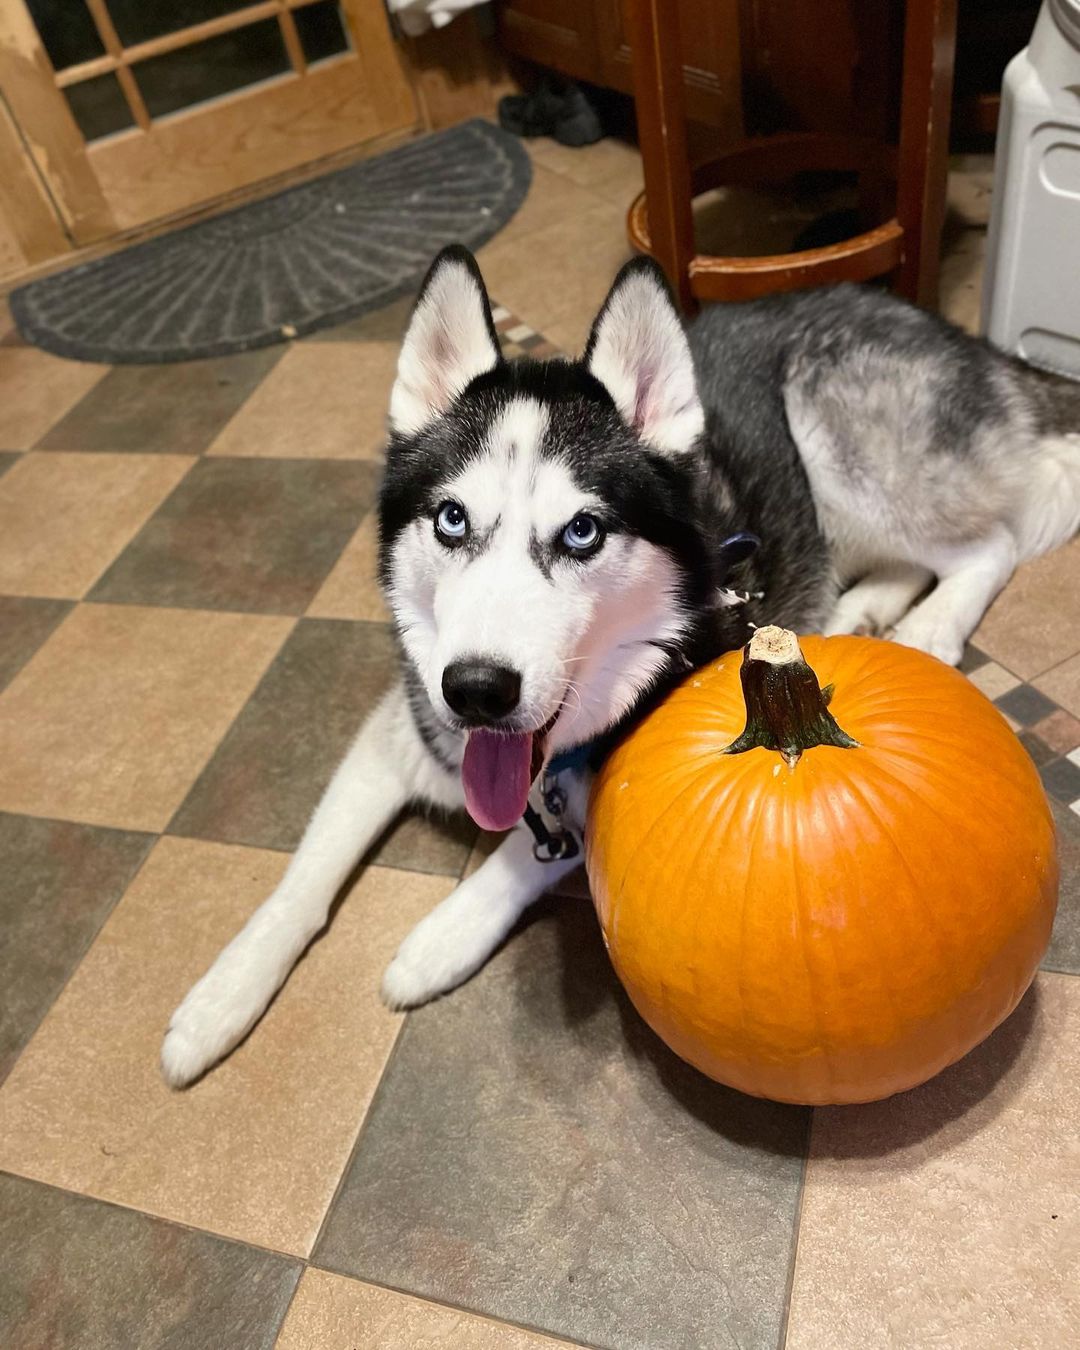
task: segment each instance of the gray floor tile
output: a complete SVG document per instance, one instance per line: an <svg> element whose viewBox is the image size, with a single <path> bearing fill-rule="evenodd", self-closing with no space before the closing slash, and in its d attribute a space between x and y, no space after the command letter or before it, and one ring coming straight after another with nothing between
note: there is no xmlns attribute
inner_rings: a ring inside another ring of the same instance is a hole
<svg viewBox="0 0 1080 1350"><path fill-rule="evenodd" d="M5 1077L23 1047L67 981L154 842L153 836L72 823L0 813L0 981L0 1081Z"/></svg>
<svg viewBox="0 0 1080 1350"><path fill-rule="evenodd" d="M202 454L287 349L277 346L233 356L208 360L148 366L132 365L115 367L41 439L38 449L70 451Z"/></svg>
<svg viewBox="0 0 1080 1350"><path fill-rule="evenodd" d="M99 601L285 614L303 613L375 499L378 470L374 463L222 458L200 460L93 588L88 598Z"/></svg>
<svg viewBox="0 0 1080 1350"><path fill-rule="evenodd" d="M73 606L71 601L26 597L0 596L0 691L4 688L46 640Z"/></svg>
<svg viewBox="0 0 1080 1350"><path fill-rule="evenodd" d="M782 1323L809 1112L755 1100L712 1084L669 1053L641 1023L615 984L591 909L585 902L545 902L538 915L471 984L410 1016L317 1249L314 1264L603 1346L775 1349Z"/></svg>
<svg viewBox="0 0 1080 1350"><path fill-rule="evenodd" d="M362 622L303 619L295 629L170 824L169 833L292 851L333 771L362 722L394 678L397 665L396 646L388 626ZM385 835L370 860L414 870L458 876L477 833L465 816L440 821L407 817Z"/></svg>
<svg viewBox="0 0 1080 1350"><path fill-rule="evenodd" d="M1058 802L1067 804L1080 799L1080 766L1065 758L1056 758L1039 765L1039 771L1044 787L1050 796Z"/></svg>
<svg viewBox="0 0 1080 1350"><path fill-rule="evenodd" d="M271 1350L300 1274L300 1262L16 1177L0 1174L0 1343L8 1350L228 1350Z"/></svg>
<svg viewBox="0 0 1080 1350"><path fill-rule="evenodd" d="M1052 807L1057 825L1061 879L1058 908L1049 949L1042 963L1044 969L1080 975L1080 817L1067 807L1052 802Z"/></svg>

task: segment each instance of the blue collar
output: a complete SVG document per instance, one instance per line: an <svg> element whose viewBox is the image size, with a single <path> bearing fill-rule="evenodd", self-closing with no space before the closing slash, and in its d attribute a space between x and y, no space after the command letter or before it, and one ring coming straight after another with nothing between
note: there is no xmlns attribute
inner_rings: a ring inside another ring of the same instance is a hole
<svg viewBox="0 0 1080 1350"><path fill-rule="evenodd" d="M581 770L587 766L589 758L595 747L595 742L590 741L581 745L565 750L556 755L546 766L544 772L546 776L555 777L564 772Z"/></svg>

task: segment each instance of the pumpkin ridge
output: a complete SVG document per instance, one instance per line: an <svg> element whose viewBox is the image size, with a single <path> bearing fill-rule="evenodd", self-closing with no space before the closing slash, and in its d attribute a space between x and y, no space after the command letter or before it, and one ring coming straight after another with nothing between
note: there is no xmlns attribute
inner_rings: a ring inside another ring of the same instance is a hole
<svg viewBox="0 0 1080 1350"><path fill-rule="evenodd" d="M943 959L952 957L952 951L945 949L940 928L936 923L933 911L923 900L924 890L896 836L882 814L880 802L870 800L863 785L857 785L851 782L850 775L846 775L848 788L856 799L860 801L869 818L874 821L882 838L886 840L893 855L906 875L911 887L911 892L923 906L923 911L926 916L926 930L933 930L936 940L936 949ZM889 985L890 998L895 1010L896 990Z"/></svg>
<svg viewBox="0 0 1080 1350"><path fill-rule="evenodd" d="M760 808L756 812L752 830L746 853L743 878L743 888L739 922L739 942L737 968L738 972L739 1016L743 1041L747 1042L748 1036L746 985L747 964L746 959L746 942L747 922L749 914L749 895L752 879L755 873L754 856L757 845L764 813Z"/></svg>
<svg viewBox="0 0 1080 1350"><path fill-rule="evenodd" d="M809 929L803 911L803 890L799 883L799 861L796 856L796 822L789 808L785 813L785 832L784 841L787 846L787 860L791 878L791 892L795 899L796 931L794 945L800 954L808 1004L812 1010L815 1027L815 1040L820 1053L820 1061L830 1092L835 1091L836 1075L829 1047L827 1043L814 979L807 953L807 944L804 935Z"/></svg>
<svg viewBox="0 0 1080 1350"><path fill-rule="evenodd" d="M679 805L683 797L696 789L701 790L703 776L712 770L703 769L694 773L684 787L661 808L644 832L639 835L638 849L656 848L649 843L655 833L662 830L664 839L669 843L662 860L667 863L675 851L682 846L678 832L664 827L665 818ZM617 922L617 913L629 868L626 868L611 892L612 901L611 910L613 927ZM723 795L730 808L729 813L733 813L737 795L729 790Z"/></svg>
<svg viewBox="0 0 1080 1350"><path fill-rule="evenodd" d="M956 806L955 797L948 789L948 785L938 783L938 775L943 772L935 757L921 757L914 753L890 746L866 747L872 750L872 758L879 772L920 800L925 801L925 786L933 784L952 811ZM995 787L999 792L1007 788L1010 794L1016 798L1018 806L1027 805L1031 783L1025 788L1011 775L1002 774L996 768L992 770ZM905 760L910 763L924 786L919 791L890 769L890 761ZM974 781L985 781L987 772L986 761L976 756L971 756ZM967 820L966 813L962 813L959 819L961 825ZM947 749L955 747L946 742Z"/></svg>
<svg viewBox="0 0 1080 1350"><path fill-rule="evenodd" d="M888 976L891 969L891 963L884 960L876 922L872 920L862 930L864 938L872 944L875 957L874 968L878 974L878 986L884 995L894 1027L899 1027L903 1025L899 992ZM861 803L868 816L877 824L881 836L892 846L893 841L877 813L868 804L863 793L851 783L850 776L841 767L837 772L854 799ZM838 837L844 837L847 821L840 818L835 797L826 798L826 808L833 820ZM858 877L861 870L856 864L855 872Z"/></svg>

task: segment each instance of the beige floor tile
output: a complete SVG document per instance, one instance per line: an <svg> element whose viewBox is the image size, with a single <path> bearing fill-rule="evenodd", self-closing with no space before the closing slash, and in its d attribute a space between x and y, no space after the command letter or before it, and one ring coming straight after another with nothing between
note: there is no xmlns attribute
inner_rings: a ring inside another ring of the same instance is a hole
<svg viewBox="0 0 1080 1350"><path fill-rule="evenodd" d="M29 449L107 373L108 366L64 360L31 347L0 348L0 450Z"/></svg>
<svg viewBox="0 0 1080 1350"><path fill-rule="evenodd" d="M1074 715L1080 718L1080 654L1060 664L1032 681L1036 687Z"/></svg>
<svg viewBox="0 0 1080 1350"><path fill-rule="evenodd" d="M380 974L411 924L447 894L452 880L372 867L362 875L323 938L315 943L255 1031L230 1059L186 1092L171 1092L161 1079L157 1061L162 1035L175 1004L278 880L287 860L282 854L166 837L159 842L0 1091L0 1166L15 1173L282 1251L304 1255L310 1250L400 1025L400 1017L382 1008L377 991Z"/></svg>
<svg viewBox="0 0 1080 1350"><path fill-rule="evenodd" d="M543 335L558 351L570 358L577 358L583 353L595 314L595 309L591 307L587 311L583 310L551 322L545 325Z"/></svg>
<svg viewBox="0 0 1080 1350"><path fill-rule="evenodd" d="M556 228L565 220L595 207L605 201L604 195L590 189L588 184L582 185L547 167L542 162L534 162L531 186L523 205L495 238L500 242L515 241L539 229Z"/></svg>
<svg viewBox="0 0 1080 1350"><path fill-rule="evenodd" d="M31 453L21 458L0 481L0 593L60 598L81 598L195 461L190 457L166 455Z"/></svg>
<svg viewBox="0 0 1080 1350"><path fill-rule="evenodd" d="M129 829L162 830L292 628L294 620L287 618L119 606L85 605L75 609L0 696L0 809Z"/></svg>
<svg viewBox="0 0 1080 1350"><path fill-rule="evenodd" d="M972 672L969 676L970 681L990 699L995 699L1015 688L1021 683L1018 677L995 662L991 661Z"/></svg>
<svg viewBox="0 0 1080 1350"><path fill-rule="evenodd" d="M303 1274L274 1350L415 1350L549 1350L566 1342L390 1290L311 1268Z"/></svg>
<svg viewBox="0 0 1080 1350"><path fill-rule="evenodd" d="M538 138L529 144L536 165L559 174L576 183L621 204L625 212L643 185L641 154L636 146L613 137L608 137L590 146L578 148L566 147L549 138Z"/></svg>
<svg viewBox="0 0 1080 1350"><path fill-rule="evenodd" d="M963 229L946 239L942 253L939 286L939 311L949 320L970 333L978 333L981 305L982 279L987 233L982 229Z"/></svg>
<svg viewBox="0 0 1080 1350"><path fill-rule="evenodd" d="M863 1350L867 1347L973 1350L1001 1347L1050 1350L1080 1343L1080 1147L1075 1123L1080 1113L1080 978L1042 974L1036 991L990 1041L924 1087L873 1105L816 1111L804 1190L786 1350Z"/></svg>
<svg viewBox="0 0 1080 1350"><path fill-rule="evenodd" d="M1008 669L1027 680L1057 665L1080 651L1080 537L1066 545L1020 568L989 609L972 638L975 645Z"/></svg>
<svg viewBox="0 0 1080 1350"><path fill-rule="evenodd" d="M302 343L291 348L215 439L207 453L213 455L243 456L381 459L384 444L387 412L399 345L391 342Z"/></svg>
<svg viewBox="0 0 1080 1350"><path fill-rule="evenodd" d="M365 517L306 612L313 617L386 622L390 617L376 578L378 539L377 517L373 513Z"/></svg>
<svg viewBox="0 0 1080 1350"><path fill-rule="evenodd" d="M522 321L544 334L549 322L589 311L594 315L605 298L618 268L632 255L625 234L624 212L613 203L603 203L519 240L502 241L498 236L477 255L490 292Z"/></svg>
<svg viewBox="0 0 1080 1350"><path fill-rule="evenodd" d="M16 327L14 319L11 313L10 306L6 297L0 296L0 343L15 331Z"/></svg>

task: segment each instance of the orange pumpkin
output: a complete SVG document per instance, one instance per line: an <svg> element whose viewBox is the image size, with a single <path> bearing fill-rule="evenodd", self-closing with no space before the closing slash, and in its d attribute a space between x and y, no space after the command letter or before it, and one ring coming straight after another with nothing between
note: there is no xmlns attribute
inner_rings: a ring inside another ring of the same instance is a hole
<svg viewBox="0 0 1080 1350"><path fill-rule="evenodd" d="M747 1093L800 1104L846 1103L877 1099L921 1083L974 1047L1014 1009L1031 981L1049 940L1059 883L1053 821L1035 767L997 709L960 674L927 655L885 641L862 637L805 638L805 661L793 633L762 628L742 655L731 653L691 677L610 756L593 786L586 857L592 891L614 967L641 1015L676 1052L708 1075Z"/></svg>

